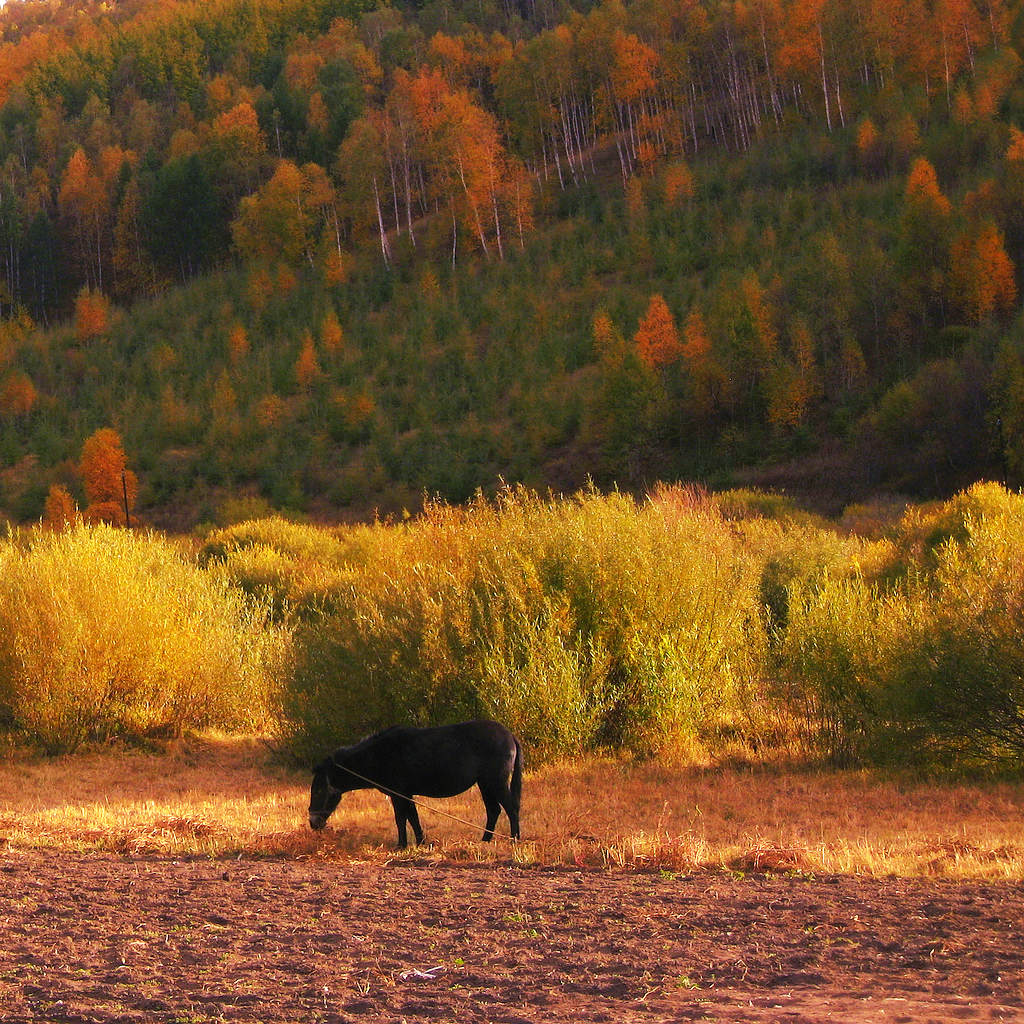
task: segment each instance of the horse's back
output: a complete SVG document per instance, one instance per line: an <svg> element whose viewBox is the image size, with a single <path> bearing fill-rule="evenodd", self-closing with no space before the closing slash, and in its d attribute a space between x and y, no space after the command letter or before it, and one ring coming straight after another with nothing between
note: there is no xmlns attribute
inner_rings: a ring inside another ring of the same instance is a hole
<svg viewBox="0 0 1024 1024"><path fill-rule="evenodd" d="M377 734L357 746L364 749L366 775L381 784L407 794L440 797L457 795L477 783L508 777L513 768L518 744L512 732L499 723L488 720L478 720L430 728L394 727Z"/></svg>

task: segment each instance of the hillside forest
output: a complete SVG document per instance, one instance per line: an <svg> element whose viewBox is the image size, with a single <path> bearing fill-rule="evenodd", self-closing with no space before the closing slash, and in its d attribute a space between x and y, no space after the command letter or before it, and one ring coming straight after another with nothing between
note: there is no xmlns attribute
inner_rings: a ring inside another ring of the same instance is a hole
<svg viewBox="0 0 1024 1024"><path fill-rule="evenodd" d="M569 491L586 483L640 490L660 478L784 486L831 510L872 492L943 495L987 475L1016 486L1024 475L1024 351L1020 299L1024 246L1024 17L1016 0L442 0L390 4L367 0L134 0L78 3L9 0L0 13L0 512L13 522L62 517L79 504L98 519L117 519L122 503L153 524L186 528L222 517L228 500L336 519L420 507L425 494L459 502L504 480Z"/></svg>

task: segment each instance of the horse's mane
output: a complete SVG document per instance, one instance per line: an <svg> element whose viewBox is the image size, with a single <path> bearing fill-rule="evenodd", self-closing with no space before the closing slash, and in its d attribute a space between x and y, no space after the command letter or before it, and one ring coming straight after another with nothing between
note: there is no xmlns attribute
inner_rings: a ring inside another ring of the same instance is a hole
<svg viewBox="0 0 1024 1024"><path fill-rule="evenodd" d="M375 733L365 736L350 746L340 748L335 754L348 753L357 753L361 751L378 740L401 730L403 726L392 725Z"/></svg>

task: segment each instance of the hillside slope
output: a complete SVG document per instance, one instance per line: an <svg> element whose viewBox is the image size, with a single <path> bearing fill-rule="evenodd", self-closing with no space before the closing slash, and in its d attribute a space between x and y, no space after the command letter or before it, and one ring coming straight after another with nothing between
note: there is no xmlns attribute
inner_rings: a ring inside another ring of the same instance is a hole
<svg viewBox="0 0 1024 1024"><path fill-rule="evenodd" d="M3 9L0 219L0 510L14 520L38 518L54 485L88 503L78 464L83 443L97 428L114 427L139 481L138 512L154 523L189 527L235 495L332 519L416 507L424 491L459 500L500 478L568 490L587 480L639 489L662 477L774 483L834 508L879 488L941 494L987 474L1017 482L1024 471L1024 350L1017 293L1024 235L1020 5L992 3L759 2L727 12L705 4L603 3L555 12L547 7L377 8L363 0L220 0L213 4L137 4L73 17L19 2Z"/></svg>

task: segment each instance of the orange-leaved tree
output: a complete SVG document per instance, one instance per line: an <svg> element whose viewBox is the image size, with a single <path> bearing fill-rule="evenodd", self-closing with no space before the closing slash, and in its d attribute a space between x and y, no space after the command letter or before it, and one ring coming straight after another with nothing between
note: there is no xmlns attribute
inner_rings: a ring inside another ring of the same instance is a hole
<svg viewBox="0 0 1024 1024"><path fill-rule="evenodd" d="M241 323L235 322L229 332L228 339L228 350L231 362L237 364L244 360L250 350L249 338L245 328Z"/></svg>
<svg viewBox="0 0 1024 1024"><path fill-rule="evenodd" d="M331 355L337 355L343 351L345 338L342 327L334 310L330 309L322 320L320 335L323 346L326 352Z"/></svg>
<svg viewBox="0 0 1024 1024"><path fill-rule="evenodd" d="M60 484L55 484L50 487L44 506L43 524L53 530L61 530L69 528L79 522L81 518L77 504L72 497L67 488Z"/></svg>
<svg viewBox="0 0 1024 1024"><path fill-rule="evenodd" d="M651 296L647 310L637 329L634 339L638 355L644 365L652 369L660 369L673 364L679 360L683 350L676 324L664 299L659 293Z"/></svg>
<svg viewBox="0 0 1024 1024"><path fill-rule="evenodd" d="M103 259L105 224L110 212L104 183L82 147L78 147L72 155L64 170L57 198L58 209L63 220L68 223L75 240L75 251L83 277L98 289L103 287Z"/></svg>
<svg viewBox="0 0 1024 1024"><path fill-rule="evenodd" d="M874 122L869 116L864 116L857 127L855 144L858 164L862 170L869 174L876 174L881 171L884 157L884 146L882 137Z"/></svg>
<svg viewBox="0 0 1024 1024"><path fill-rule="evenodd" d="M294 365L294 372L297 384L301 390L308 391L319 378L321 374L315 346L311 332L306 331L303 337L300 352Z"/></svg>
<svg viewBox="0 0 1024 1024"><path fill-rule="evenodd" d="M712 354L712 345L703 314L697 306L688 313L684 328L682 355L689 380L688 401L692 414L698 423L712 416L719 400L721 369Z"/></svg>
<svg viewBox="0 0 1024 1024"><path fill-rule="evenodd" d="M898 312L913 329L903 332L908 341L921 335L920 327L938 320L941 314L941 300L945 290L949 258L951 206L940 188L934 167L925 157L919 157L914 163L908 176L901 220L897 264L901 278L898 288Z"/></svg>
<svg viewBox="0 0 1024 1024"><path fill-rule="evenodd" d="M1014 264L1006 251L1003 235L990 219L961 235L952 245L949 281L952 300L970 323L979 324L993 318L1005 318L1014 311L1017 295Z"/></svg>
<svg viewBox="0 0 1024 1024"><path fill-rule="evenodd" d="M89 521L119 524L124 523L126 503L129 513L134 506L138 490L138 482L135 473L126 468L126 458L119 433L111 428L101 428L88 437L83 445L78 468L87 502L84 518Z"/></svg>
<svg viewBox="0 0 1024 1024"><path fill-rule="evenodd" d="M941 191L934 166L924 157L919 157L910 170L905 191L905 201L902 224L904 233L910 242L924 249L945 242L951 208L949 201Z"/></svg>
<svg viewBox="0 0 1024 1024"><path fill-rule="evenodd" d="M683 158L679 158L665 168L663 179L663 189L665 201L670 205L684 203L693 198L696 188L694 176L689 166Z"/></svg>
<svg viewBox="0 0 1024 1024"><path fill-rule="evenodd" d="M27 416L33 410L38 398L38 393L30 377L22 371L14 370L4 381L0 388L0 416L7 418L21 418Z"/></svg>
<svg viewBox="0 0 1024 1024"><path fill-rule="evenodd" d="M105 335L109 326L109 302L101 292L83 287L76 296L74 313L76 338L80 341L93 341Z"/></svg>

